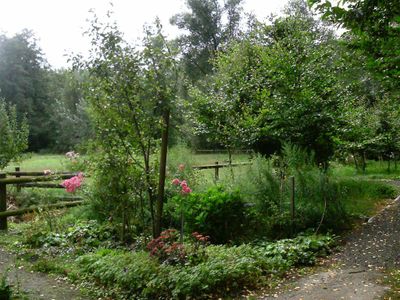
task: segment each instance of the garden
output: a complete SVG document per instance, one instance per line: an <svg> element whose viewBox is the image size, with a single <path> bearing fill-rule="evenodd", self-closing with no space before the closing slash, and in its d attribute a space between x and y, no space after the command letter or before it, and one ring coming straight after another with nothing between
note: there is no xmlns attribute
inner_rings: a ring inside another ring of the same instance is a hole
<svg viewBox="0 0 400 300"><path fill-rule="evenodd" d="M386 30L387 39L377 39L369 25L378 17L373 10L365 14L363 32L351 18L353 8L334 10L318 1L291 1L283 16L271 17L270 23L249 19L249 28L240 28L240 1L227 1L224 6L212 5L216 1L187 1L190 12L175 15L170 21L187 33L176 40L167 40L159 20L145 28L145 37L138 47L125 40L110 12L105 21L93 14L86 34L92 47L88 57L74 56L70 70L50 74L49 94L58 98L49 115L61 117L61 122L45 119L56 128L51 134L16 101L0 98L0 248L16 257L10 266L0 265L0 299L30 299L29 293L11 275L22 271L46 273L68 283L88 299L257 299L278 288L291 277L314 272L328 256L341 250L345 236L367 223L399 194L400 112L394 53L386 43L400 43L389 20ZM393 267L387 269L392 295L398 294L399 271ZM332 27L332 21L348 27L347 35L338 38ZM206 40L208 32L199 20L216 31L214 39ZM324 13L323 19L317 19L310 6ZM370 53L370 43L375 43L377 53ZM204 14L217 18L213 23ZM221 22L225 13L229 23ZM381 64L373 59L381 55Z"/></svg>

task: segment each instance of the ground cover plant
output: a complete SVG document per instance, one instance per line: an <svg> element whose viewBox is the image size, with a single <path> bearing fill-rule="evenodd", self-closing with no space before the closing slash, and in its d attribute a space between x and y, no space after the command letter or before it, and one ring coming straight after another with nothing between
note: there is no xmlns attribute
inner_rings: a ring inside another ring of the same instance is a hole
<svg viewBox="0 0 400 300"><path fill-rule="evenodd" d="M82 285L94 295L106 295L122 299L133 297L150 299L159 298L206 297L218 295L239 295L244 288L255 289L263 285L270 286L295 266L312 265L317 257L328 255L334 244L334 239L328 235L301 235L292 239L281 239L286 237L293 236L306 229L314 233L324 215L319 231L338 230L342 223L346 229L351 221L374 213L376 202L394 196L394 190L381 182L354 180L348 177L336 178L309 164L309 157L288 147L283 171L280 159L255 158L252 165L246 167L245 172L236 169L211 187L200 179L196 179L198 171L186 170L190 162L173 167L175 161L171 159L170 176L166 218L164 224L175 228L164 232L159 238L152 240L149 234L132 234L129 239L122 236L118 222L100 220L90 205L63 212L42 212L34 216L29 223L14 224L15 235L1 240L22 257L32 264L33 270L64 275L76 283L84 282L92 284ZM297 183L296 188L296 219L292 224L289 212L290 180L282 179L280 171L287 172L286 177L293 174ZM177 188L171 181L179 176L179 183L188 178L192 191L186 195L180 194L182 187ZM331 199L332 210L324 210L324 199ZM184 200L184 223L182 228L180 208ZM180 229L184 232L183 243L180 238ZM297 159L292 157L295 151Z"/></svg>

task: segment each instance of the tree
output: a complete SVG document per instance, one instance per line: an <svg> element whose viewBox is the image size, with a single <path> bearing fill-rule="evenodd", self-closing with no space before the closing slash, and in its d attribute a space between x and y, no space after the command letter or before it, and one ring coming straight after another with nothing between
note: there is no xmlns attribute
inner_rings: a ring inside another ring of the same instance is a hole
<svg viewBox="0 0 400 300"><path fill-rule="evenodd" d="M48 147L51 143L50 139L51 133L50 114L51 100L48 96L47 75L47 65L35 38L31 31L25 30L13 37L9 38L4 35L0 35L0 96L5 98L7 102L16 106L17 113L21 115L26 115L30 129L29 146L29 150L38 150Z"/></svg>
<svg viewBox="0 0 400 300"><path fill-rule="evenodd" d="M23 151L27 149L28 141L28 127L26 119L22 118L20 122L17 119L17 115L15 106L7 105L4 100L0 98L0 166L0 170L6 167L10 161L19 157Z"/></svg>
<svg viewBox="0 0 400 300"><path fill-rule="evenodd" d="M160 22L156 22L156 30L147 29L142 52L125 43L115 24L103 24L95 17L88 32L92 45L91 57L86 61L77 60L77 66L87 71L89 76L85 94L96 137L95 150L97 163L95 170L95 187L93 191L93 199L99 204L95 207L106 216L122 222L122 237L126 238L126 231L132 227L144 229L150 218L153 236L157 237L160 233L164 196L163 192L166 152L169 112L175 96L178 79L175 67L176 52L172 50L162 34ZM157 158L161 138L163 146L159 162ZM160 173L156 171L160 166ZM157 175L159 175L157 186Z"/></svg>
<svg viewBox="0 0 400 300"><path fill-rule="evenodd" d="M349 47L360 49L367 55L368 61L367 67L373 71L379 80L390 90L398 96L400 68L400 59L397 51L400 47L400 2L396 0L356 0L352 1L348 0L340 1L334 6L329 0L308 0L309 4L318 10L323 13L323 18L340 25L349 30L353 34L353 38L349 42Z"/></svg>
<svg viewBox="0 0 400 300"><path fill-rule="evenodd" d="M49 87L49 97L53 100L49 117L53 125L53 129L51 133L51 148L56 151L60 151L65 152L87 143L92 138L92 129L90 125L89 118L86 110L87 104L83 96L83 87L87 78L87 74L71 70L50 70L48 73Z"/></svg>
<svg viewBox="0 0 400 300"><path fill-rule="evenodd" d="M342 115L342 92L339 87L341 72L345 66L339 54L341 49L329 28L315 20L304 5L297 5L290 16L272 19L272 25L259 24L244 41L236 43L225 52L220 54L217 59L215 79L218 87L212 89L209 96L210 103L222 95L228 111L226 115L233 114L235 122L242 131L249 130L248 137L255 135L255 141L267 141L268 145L287 142L315 152L316 161L325 165L334 152L335 140ZM204 118L209 124L213 122L211 118L203 114L198 118Z"/></svg>
<svg viewBox="0 0 400 300"><path fill-rule="evenodd" d="M241 17L241 4L242 0L227 0L222 7L218 0L187 0L186 3L190 12L178 14L171 18L171 23L181 29L188 31L188 33L181 36L178 40L183 56L183 61L187 75L194 82L211 73L213 68L211 60L214 58L219 50L230 41L238 37L240 33L239 28ZM228 19L226 23L222 22L224 18Z"/></svg>
<svg viewBox="0 0 400 300"><path fill-rule="evenodd" d="M322 17L349 30L345 35L345 46L355 55L363 55L365 63L361 64L368 77L369 86L366 94L375 94L367 104L367 111L374 114L375 121L374 135L366 138L374 143L368 142L370 153L384 157L388 160L390 167L390 160L398 155L398 143L399 139L398 126L398 105L400 98L400 83L399 79L400 73L400 59L398 52L400 45L400 2L395 0L380 1L376 0L348 0L340 1L334 5L329 0L308 0L309 4L324 14Z"/></svg>

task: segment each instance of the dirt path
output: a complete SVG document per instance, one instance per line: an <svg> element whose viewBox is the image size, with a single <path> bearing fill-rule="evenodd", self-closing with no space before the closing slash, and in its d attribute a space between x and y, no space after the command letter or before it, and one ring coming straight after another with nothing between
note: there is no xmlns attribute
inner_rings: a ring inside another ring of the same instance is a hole
<svg viewBox="0 0 400 300"><path fill-rule="evenodd" d="M70 299L79 300L89 300L90 298L81 295L79 291L74 287L60 280L53 278L41 273L25 271L22 266L15 267L15 257L1 249L0 250L0 279L5 272L9 268L8 281L11 284L14 291L17 289L27 295L27 299L34 300L40 299L41 300L72 300Z"/></svg>
<svg viewBox="0 0 400 300"><path fill-rule="evenodd" d="M341 252L334 255L329 262L329 267L315 274L307 276L295 282L289 284L279 291L270 295L266 295L260 298L264 300L270 299L311 300L331 300L346 299L369 300L378 299L382 297L388 289L383 283L383 275L382 270L389 268L399 268L400 264L400 196L390 204L376 216L372 218L365 224L350 234L345 240L345 245Z"/></svg>

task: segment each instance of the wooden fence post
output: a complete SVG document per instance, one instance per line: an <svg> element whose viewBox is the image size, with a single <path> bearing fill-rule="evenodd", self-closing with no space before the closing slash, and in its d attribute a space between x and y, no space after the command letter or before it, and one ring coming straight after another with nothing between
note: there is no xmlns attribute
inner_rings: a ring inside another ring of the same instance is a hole
<svg viewBox="0 0 400 300"><path fill-rule="evenodd" d="M21 186L17 184L16 186L17 192L20 192L21 190ZM20 172L20 167L15 167L15 172ZM20 177L20 174L16 174L15 177L18 178Z"/></svg>
<svg viewBox="0 0 400 300"><path fill-rule="evenodd" d="M291 185L290 202L290 207L291 221L292 233L294 233L294 229L295 213L295 177L293 176L290 177Z"/></svg>
<svg viewBox="0 0 400 300"><path fill-rule="evenodd" d="M7 210L6 191L6 184L0 182L0 212L6 211ZM7 230L7 217L0 217L0 230ZM4 173L0 173L0 179L6 178L6 174Z"/></svg>
<svg viewBox="0 0 400 300"><path fill-rule="evenodd" d="M215 181L218 181L219 179L219 168L218 163L219 165L218 161L216 162L215 163L216 167L215 168Z"/></svg>

